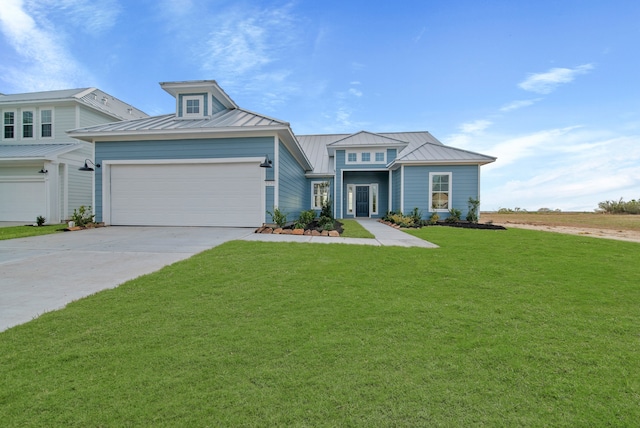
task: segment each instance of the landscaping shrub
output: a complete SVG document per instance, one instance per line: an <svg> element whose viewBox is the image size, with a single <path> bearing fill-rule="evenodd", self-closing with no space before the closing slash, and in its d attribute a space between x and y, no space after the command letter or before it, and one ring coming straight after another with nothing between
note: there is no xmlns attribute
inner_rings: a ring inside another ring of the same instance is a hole
<svg viewBox="0 0 640 428"><path fill-rule="evenodd" d="M283 227L287 222L287 213L285 213L278 208L275 208L273 212L267 211L267 215L268 214L272 217L272 221L278 225L279 227Z"/></svg>
<svg viewBox="0 0 640 428"><path fill-rule="evenodd" d="M46 220L45 217L41 216L38 216L36 219L36 223L38 227L43 226Z"/></svg>
<svg viewBox="0 0 640 428"><path fill-rule="evenodd" d="M460 222L460 219L462 214L460 210L455 208L451 208L449 211L449 217L445 219L445 222L450 223L456 223Z"/></svg>
<svg viewBox="0 0 640 428"><path fill-rule="evenodd" d="M478 223L478 212L480 203L479 199L475 199L471 197L469 197L468 202L468 213L466 217L466 220L471 223Z"/></svg>
<svg viewBox="0 0 640 428"><path fill-rule="evenodd" d="M72 213L71 218L75 225L79 227L83 227L93 222L96 214L92 214L92 210L91 206L87 207L83 205L78 208L79 209L74 209L73 215Z"/></svg>
<svg viewBox="0 0 640 428"><path fill-rule="evenodd" d="M311 223L315 220L316 214L314 210L312 210L302 211L299 217L294 226L294 228L299 229L307 229Z"/></svg>

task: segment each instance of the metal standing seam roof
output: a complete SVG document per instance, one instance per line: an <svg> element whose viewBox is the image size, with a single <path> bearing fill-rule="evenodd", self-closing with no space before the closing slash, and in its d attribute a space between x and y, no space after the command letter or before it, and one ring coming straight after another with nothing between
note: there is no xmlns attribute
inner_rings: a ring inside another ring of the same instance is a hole
<svg viewBox="0 0 640 428"><path fill-rule="evenodd" d="M50 156L54 156L74 150L81 147L81 143L52 143L48 144L18 144L12 145L0 144L0 159L32 158L37 159L45 158Z"/></svg>
<svg viewBox="0 0 640 428"><path fill-rule="evenodd" d="M489 163L495 161L497 158L465 150L442 145L433 144L427 142L411 151L405 151L396 158L393 163L450 162L470 162Z"/></svg>
<svg viewBox="0 0 640 428"><path fill-rule="evenodd" d="M242 109L222 110L211 116L198 119L185 119L176 117L174 113L141 119L110 123L69 131L70 136L107 133L151 132L158 131L181 131L210 129L250 127L276 127L280 128L290 126L287 122L282 121Z"/></svg>
<svg viewBox="0 0 640 428"><path fill-rule="evenodd" d="M59 90L4 95L0 97L0 105L44 103L50 102L71 101L76 101L86 105L91 108L121 119L134 119L148 117L146 113L96 88L82 88Z"/></svg>
<svg viewBox="0 0 640 428"><path fill-rule="evenodd" d="M341 145L354 147L360 145L363 147L376 145L366 141L369 136L383 145L389 144L389 140L395 141L399 144L405 143L406 147L401 150L397 156L401 156L405 153L409 153L427 142L434 145L443 146L443 144L427 131L382 133L373 133L364 131L354 134L331 134L309 135L297 135L298 141L309 158L314 167L313 174L326 175L332 175L334 171L333 159L329 152L328 147L335 147ZM345 144L335 144L343 142Z"/></svg>

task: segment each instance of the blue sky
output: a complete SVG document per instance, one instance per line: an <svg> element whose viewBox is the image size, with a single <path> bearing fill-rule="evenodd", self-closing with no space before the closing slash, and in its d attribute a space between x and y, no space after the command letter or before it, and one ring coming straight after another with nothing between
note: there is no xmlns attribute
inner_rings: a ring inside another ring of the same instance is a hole
<svg viewBox="0 0 640 428"><path fill-rule="evenodd" d="M288 121L296 134L413 131L428 130L445 144L498 157L498 161L482 168L482 210L502 208L593 210L601 200L640 198L640 4L637 0L439 1L432 0L391 2L343 1L53 0L3 0L0 9L0 92L13 93L95 86L153 115L174 111L174 99L159 88L158 81L215 79L241 107Z"/></svg>

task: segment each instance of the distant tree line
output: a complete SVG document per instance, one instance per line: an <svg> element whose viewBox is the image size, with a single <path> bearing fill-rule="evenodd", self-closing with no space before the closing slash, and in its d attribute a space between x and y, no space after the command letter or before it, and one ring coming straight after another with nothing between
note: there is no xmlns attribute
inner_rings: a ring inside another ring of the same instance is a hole
<svg viewBox="0 0 640 428"><path fill-rule="evenodd" d="M625 201L621 197L619 201L605 201L598 204L599 208L598 211L611 214L640 214L640 200L633 199L629 201Z"/></svg>

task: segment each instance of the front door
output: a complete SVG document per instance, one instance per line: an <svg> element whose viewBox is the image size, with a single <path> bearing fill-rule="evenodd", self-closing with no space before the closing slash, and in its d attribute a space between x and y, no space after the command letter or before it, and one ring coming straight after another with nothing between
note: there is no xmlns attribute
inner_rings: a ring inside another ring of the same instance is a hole
<svg viewBox="0 0 640 428"><path fill-rule="evenodd" d="M356 186L356 217L369 217L369 186Z"/></svg>

